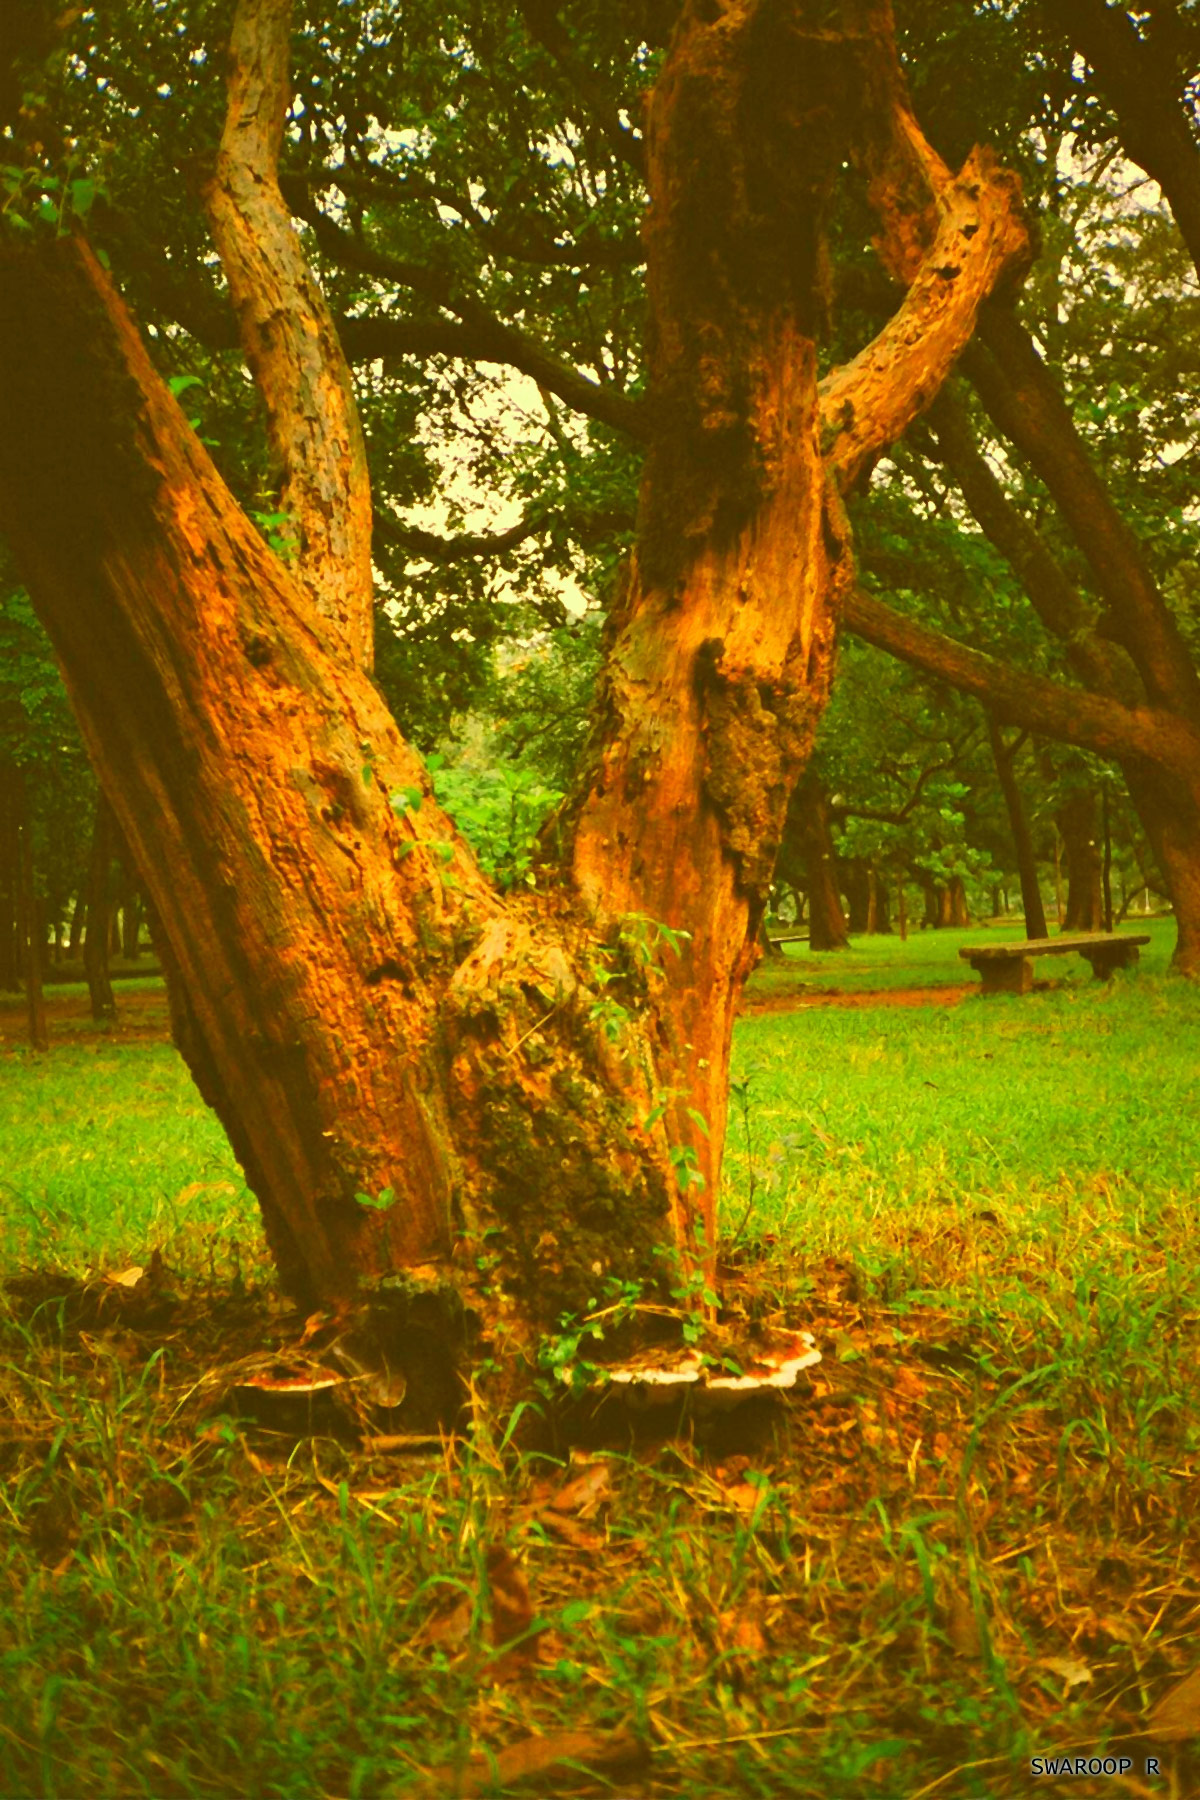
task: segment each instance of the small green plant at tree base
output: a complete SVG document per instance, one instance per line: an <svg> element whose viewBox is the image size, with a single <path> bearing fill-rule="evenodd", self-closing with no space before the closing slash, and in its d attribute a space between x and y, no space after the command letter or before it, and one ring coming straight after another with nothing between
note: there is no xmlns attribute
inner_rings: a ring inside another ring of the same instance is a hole
<svg viewBox="0 0 1200 1800"><path fill-rule="evenodd" d="M383 1189L375 1196L361 1191L355 1193L355 1201L364 1208L380 1211L389 1210L395 1203L397 1197L393 1188L389 1186Z"/></svg>
<svg viewBox="0 0 1200 1800"><path fill-rule="evenodd" d="M263 511L251 509L250 516L258 527L273 552L285 563L294 561L299 553L299 542L294 521L288 512L279 510Z"/></svg>

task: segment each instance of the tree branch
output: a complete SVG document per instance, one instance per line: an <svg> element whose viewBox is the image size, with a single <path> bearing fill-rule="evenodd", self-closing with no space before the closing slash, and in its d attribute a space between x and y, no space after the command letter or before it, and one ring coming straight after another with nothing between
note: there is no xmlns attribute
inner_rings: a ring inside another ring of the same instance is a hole
<svg viewBox="0 0 1200 1800"><path fill-rule="evenodd" d="M1043 480L1092 569L1095 583L1119 622L1122 643L1137 666L1150 698L1200 721L1200 679L1133 532L1119 512L1078 431L1070 410L1030 336L1012 306L995 300L980 310L978 339L964 352L963 365L991 417Z"/></svg>
<svg viewBox="0 0 1200 1800"><path fill-rule="evenodd" d="M473 297L460 294L448 274L374 249L334 223L314 205L301 184L290 183L287 192L298 214L312 226L320 249L333 262L411 290L456 315L461 325L455 337L442 332L442 343L458 345L444 352L505 364L526 373L573 409L638 439L647 438L650 430L647 405L580 374L533 338L502 321ZM437 328L406 320L393 320L387 314L346 322L356 349L346 352L352 356L414 353L404 348L406 328L420 344L422 331L434 334Z"/></svg>
<svg viewBox="0 0 1200 1800"><path fill-rule="evenodd" d="M842 623L862 639L962 691L976 696L1006 721L1117 760L1140 759L1155 762L1178 776L1185 769L1200 781L1200 732L1162 708L1124 706L1046 678L1018 670L911 620L859 588L850 593L843 608Z"/></svg>
<svg viewBox="0 0 1200 1800"><path fill-rule="evenodd" d="M645 262L645 250L638 236L607 236L589 231L567 244L535 232L514 233L484 217L469 200L415 172L360 175L345 167L333 170L320 170L294 179L303 179L313 193L332 187L354 197L396 204L417 198L452 209L472 228L491 254L537 265L573 267L635 267Z"/></svg>
<svg viewBox="0 0 1200 1800"><path fill-rule="evenodd" d="M457 535L449 538L405 523L376 508L374 523L377 539L394 545L435 562L447 563L473 557L487 557L503 554L546 527L547 521L543 513L527 515L515 525L501 532Z"/></svg>
<svg viewBox="0 0 1200 1800"><path fill-rule="evenodd" d="M646 172L644 148L641 138L624 126L614 114L609 100L591 71L576 55L569 36L558 18L551 0L522 0L521 10L531 36L545 48L586 106L591 119L598 126L616 157L644 180Z"/></svg>
<svg viewBox="0 0 1200 1800"><path fill-rule="evenodd" d="M882 331L848 364L831 372L820 388L823 450L843 492L930 402L973 332L980 306L1002 280L1024 270L1030 254L1018 178L1001 167L989 149L976 148L955 178L928 144L913 114L895 48L889 0L867 0L872 53L867 66L875 92L871 116L880 122L863 156L871 176L870 197L882 227L876 245L889 272L907 284L906 297Z"/></svg>
<svg viewBox="0 0 1200 1800"><path fill-rule="evenodd" d="M355 660L368 667L372 652L371 500L365 446L349 372L325 298L307 265L278 182L278 160L290 90L289 73L290 0L239 0L233 21L227 111L215 171L203 191L211 229L229 284L244 352L264 401L271 444L285 474L280 501L298 535L298 569L322 614L336 624Z"/></svg>
<svg viewBox="0 0 1200 1800"><path fill-rule="evenodd" d="M1120 143L1127 156L1160 185L1197 269L1200 274L1200 150L1186 104L1184 86L1163 21L1156 18L1144 35L1136 28L1124 5L1112 6L1104 0L1043 0L1043 12L1069 36L1072 45L1090 64L1100 93L1114 111Z"/></svg>

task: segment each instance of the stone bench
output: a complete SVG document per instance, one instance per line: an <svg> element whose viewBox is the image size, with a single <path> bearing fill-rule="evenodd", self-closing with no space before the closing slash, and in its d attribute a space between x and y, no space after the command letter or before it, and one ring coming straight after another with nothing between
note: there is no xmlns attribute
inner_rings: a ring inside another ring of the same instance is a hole
<svg viewBox="0 0 1200 1800"><path fill-rule="evenodd" d="M1130 966L1138 960L1139 946L1151 942L1149 935L1103 933L1067 936L960 949L959 954L982 977L982 993L1028 993L1033 985L1032 958L1044 955L1079 954L1089 962L1096 978L1107 980L1116 969Z"/></svg>

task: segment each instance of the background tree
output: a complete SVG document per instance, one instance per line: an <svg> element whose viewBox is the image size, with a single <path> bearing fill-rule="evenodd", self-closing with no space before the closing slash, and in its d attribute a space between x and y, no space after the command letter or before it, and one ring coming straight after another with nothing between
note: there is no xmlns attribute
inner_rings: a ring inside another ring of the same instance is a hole
<svg viewBox="0 0 1200 1800"><path fill-rule="evenodd" d="M1014 723L1119 760L1179 919L1178 965L1192 970L1200 957L1200 863L1197 800L1198 687L1194 659L1194 490L1182 450L1195 436L1194 276L1172 220L1118 156L1124 127L1095 87L1079 78L1066 37L1046 34L1031 8L986 17L962 12L949 35L918 8L908 13L915 45L935 34L957 40L959 80L954 90L936 59L923 97L943 139L952 143L968 112L1007 121L1030 189L1042 198L1046 252L1019 312L999 302L985 309L979 339L962 360L978 400L948 397L932 414L933 437L918 434L913 446L927 474L917 478L903 456L896 468L916 485L918 511L970 515L1020 583L1044 633L1041 668L1006 649L1000 662L977 658L863 595L852 597L846 618L875 642L980 696ZM989 96L971 83L981 43L994 50L998 33L1006 46ZM1195 95L1176 56L1173 106L1180 119L1194 118ZM1158 363L1146 348L1169 335L1175 342ZM1124 26L1144 36L1148 28L1125 13ZM1080 684L1038 679L1045 670Z"/></svg>

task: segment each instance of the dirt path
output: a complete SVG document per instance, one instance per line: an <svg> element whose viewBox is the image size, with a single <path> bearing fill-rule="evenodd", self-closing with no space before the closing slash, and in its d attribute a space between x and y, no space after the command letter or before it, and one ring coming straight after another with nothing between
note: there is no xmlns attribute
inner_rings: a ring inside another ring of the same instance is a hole
<svg viewBox="0 0 1200 1800"><path fill-rule="evenodd" d="M972 992L978 992L978 983L967 983L878 990L844 991L834 989L812 990L798 989L786 994L745 998L741 1010L745 1014L784 1012L825 1007L860 1009L883 1007L911 1007L927 1005L956 1005Z"/></svg>
<svg viewBox="0 0 1200 1800"><path fill-rule="evenodd" d="M64 994L49 986L45 992L45 1009L51 1045L84 1041L117 1043L169 1041L170 1033L165 990L142 990L123 994L119 985L115 993L117 1020L112 1026L98 1026L92 1019L88 995ZM11 1049L28 1043L25 998L20 994L0 993L0 1048Z"/></svg>

